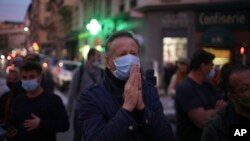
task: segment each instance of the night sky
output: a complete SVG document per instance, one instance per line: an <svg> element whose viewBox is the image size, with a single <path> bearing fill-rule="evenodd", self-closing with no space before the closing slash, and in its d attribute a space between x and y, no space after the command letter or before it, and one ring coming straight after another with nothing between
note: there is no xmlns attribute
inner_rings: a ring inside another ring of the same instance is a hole
<svg viewBox="0 0 250 141"><path fill-rule="evenodd" d="M0 22L5 21L6 21L23 22L24 20L25 15L29 4L30 4L31 0L0 0Z"/></svg>

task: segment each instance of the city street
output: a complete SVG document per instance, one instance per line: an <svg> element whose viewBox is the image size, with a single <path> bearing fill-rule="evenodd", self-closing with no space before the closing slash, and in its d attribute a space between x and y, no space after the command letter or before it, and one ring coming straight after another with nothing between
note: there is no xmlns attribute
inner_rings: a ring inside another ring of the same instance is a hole
<svg viewBox="0 0 250 141"><path fill-rule="evenodd" d="M172 98L167 96L163 94L161 94L160 97L160 99L162 103L164 110L164 114L168 117L172 124L173 129L175 132L175 125L173 124L174 120L174 116L175 112L173 105L174 107L174 102ZM58 133L58 137L57 135L58 141L71 141L73 137L73 134L72 125L69 130L66 132L62 133ZM68 98L66 93L67 92L63 93L57 89L56 88L55 92L57 95L61 97L64 104L66 105L68 100ZM71 126L72 124L72 118L71 120Z"/></svg>

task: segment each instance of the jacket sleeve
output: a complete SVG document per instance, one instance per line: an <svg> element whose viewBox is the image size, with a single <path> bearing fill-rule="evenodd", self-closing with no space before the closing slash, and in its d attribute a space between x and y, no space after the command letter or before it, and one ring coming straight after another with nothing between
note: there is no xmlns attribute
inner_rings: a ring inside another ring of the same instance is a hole
<svg viewBox="0 0 250 141"><path fill-rule="evenodd" d="M145 111L143 121L143 123L145 127L147 135L154 141L172 141L174 138L173 132L170 124L165 116L164 117L163 108L159 98L159 95L156 89L155 88L151 88L149 93L146 94L148 95L144 95Z"/></svg>
<svg viewBox="0 0 250 141"><path fill-rule="evenodd" d="M214 121L209 121L204 128L203 131L201 139L201 141L220 141L223 139L220 139L220 135L218 135L223 133L220 133L217 129L221 127L216 127ZM216 123L217 124L223 126L223 125Z"/></svg>
<svg viewBox="0 0 250 141"><path fill-rule="evenodd" d="M50 113L50 117L49 119L45 119L41 118L39 128L43 130L47 130L51 131L60 132L67 131L69 128L69 120L64 106L62 101L59 97L55 97L55 99L52 106L51 105Z"/></svg>
<svg viewBox="0 0 250 141"><path fill-rule="evenodd" d="M72 110L74 102L79 92L77 92L77 89L79 78L80 69L79 68L75 70L73 74L72 81L71 81L68 93L69 99L68 97L67 110L66 108L67 112L73 113L72 112Z"/></svg>
<svg viewBox="0 0 250 141"><path fill-rule="evenodd" d="M84 140L87 141L114 141L129 140L128 137L131 137L132 132L133 128L137 123L136 122L129 113L122 108L119 109L116 113L108 122L103 113L98 107L97 103L100 103L100 100L95 100L97 99L91 91L90 92L84 93L81 94L80 99L79 105L80 107L80 118L83 122L83 132Z"/></svg>
<svg viewBox="0 0 250 141"><path fill-rule="evenodd" d="M170 85L169 83L168 90L167 91L169 96L175 96L176 92L176 74L174 74L171 78Z"/></svg>
<svg viewBox="0 0 250 141"><path fill-rule="evenodd" d="M112 141L129 140L133 135L135 130L142 124L145 130L144 130L149 138L154 141L173 141L173 133L171 127L163 113L163 109L156 89L151 91L150 96L145 99L147 104L144 111L144 117L142 123L135 120L132 115L122 108L119 109L116 113L111 119L112 120L107 121L107 119L96 103L100 103L100 100L96 100L95 94L90 91L81 95L80 100L80 119L83 120L83 132L85 141Z"/></svg>

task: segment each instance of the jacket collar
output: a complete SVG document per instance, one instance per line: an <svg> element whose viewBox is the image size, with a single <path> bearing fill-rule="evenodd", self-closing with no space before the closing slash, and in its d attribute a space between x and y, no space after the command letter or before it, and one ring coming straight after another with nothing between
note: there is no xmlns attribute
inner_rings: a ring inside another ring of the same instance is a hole
<svg viewBox="0 0 250 141"><path fill-rule="evenodd" d="M125 87L126 81L119 80L119 79L114 76L110 70L106 68L105 70L104 79L104 84L105 86L111 94L117 98L119 98L123 97L124 85Z"/></svg>

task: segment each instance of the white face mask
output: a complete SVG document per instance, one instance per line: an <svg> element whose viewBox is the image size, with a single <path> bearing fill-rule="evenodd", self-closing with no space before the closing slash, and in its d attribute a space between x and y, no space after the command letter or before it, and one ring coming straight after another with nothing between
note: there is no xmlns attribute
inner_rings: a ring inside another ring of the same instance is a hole
<svg viewBox="0 0 250 141"><path fill-rule="evenodd" d="M115 77L121 80L127 80L128 78L133 64L138 64L140 68L140 61L139 57L136 57L138 56L128 54L128 55L123 56L118 58L114 60L114 62L116 69L113 73Z"/></svg>

